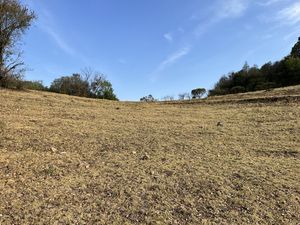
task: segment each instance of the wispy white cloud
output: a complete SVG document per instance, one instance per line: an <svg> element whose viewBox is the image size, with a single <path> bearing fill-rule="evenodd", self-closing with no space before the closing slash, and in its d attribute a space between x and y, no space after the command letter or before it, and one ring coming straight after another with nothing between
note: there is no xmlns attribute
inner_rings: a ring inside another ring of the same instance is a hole
<svg viewBox="0 0 300 225"><path fill-rule="evenodd" d="M160 71L164 70L167 66L169 66L173 64L181 58L188 54L190 51L190 47L185 47L183 48L178 50L166 58L159 66L157 70Z"/></svg>
<svg viewBox="0 0 300 225"><path fill-rule="evenodd" d="M223 0L219 0L212 8L211 16L212 14L212 16L203 22L199 23L195 28L193 33L194 33L197 38L198 38L204 34L213 26L227 19L236 18L243 16L247 10L249 6L249 1L247 0L229 0L225 1Z"/></svg>
<svg viewBox="0 0 300 225"><path fill-rule="evenodd" d="M76 58L80 60L85 64L87 65L89 64L89 60L83 55L77 51L74 47L70 45L66 39L57 31L53 14L51 12L41 5L39 5L39 18L37 22L37 27L44 32L51 38L61 51L70 56Z"/></svg>
<svg viewBox="0 0 300 225"><path fill-rule="evenodd" d="M64 39L51 27L46 25L42 25L44 26L41 26L41 29L49 35L55 42L61 50L68 54L72 56L74 56L76 55L76 51L70 46L66 43Z"/></svg>
<svg viewBox="0 0 300 225"><path fill-rule="evenodd" d="M151 73L151 81L153 81L153 82L157 80L160 74L160 72L164 71L166 68L172 65L182 58L183 57L190 53L191 48L188 46L186 46L176 51L170 55L164 60L160 63L158 67Z"/></svg>
<svg viewBox="0 0 300 225"><path fill-rule="evenodd" d="M300 26L296 27L295 27L292 32L289 33L284 36L283 40L286 41L287 41L293 38L298 38L300 33Z"/></svg>
<svg viewBox="0 0 300 225"><path fill-rule="evenodd" d="M285 8L278 12L277 20L283 23L291 25L294 25L300 22L300 2L297 2L292 5Z"/></svg>
<svg viewBox="0 0 300 225"><path fill-rule="evenodd" d="M217 21L228 18L233 18L242 16L245 12L248 7L249 3L249 1L247 0L229 0L227 1L223 1L219 2L219 4L216 8L215 17Z"/></svg>
<svg viewBox="0 0 300 225"><path fill-rule="evenodd" d="M257 2L258 5L263 6L269 6L274 4L277 3L285 1L286 0L263 0L265 1L261 1Z"/></svg>
<svg viewBox="0 0 300 225"><path fill-rule="evenodd" d="M173 43L173 37L172 33L167 33L162 36L167 40L167 41L171 43L172 41Z"/></svg>
<svg viewBox="0 0 300 225"><path fill-rule="evenodd" d="M193 30L194 37L190 39L191 40L187 42L189 47L184 47L179 49L172 54L168 56L165 60L161 62L151 75L151 80L154 81L158 78L160 73L177 62L182 58L188 54L189 54L195 41L202 35L206 33L212 26L226 19L233 18L237 18L243 16L248 8L249 4L249 0L228 0L226 1L222 0L218 0L211 9L211 17L204 21L197 24ZM174 42L174 35L170 32L165 34L164 33L164 38L169 42ZM178 29L179 33L185 33L182 27ZM194 21L198 20L196 16L190 21Z"/></svg>

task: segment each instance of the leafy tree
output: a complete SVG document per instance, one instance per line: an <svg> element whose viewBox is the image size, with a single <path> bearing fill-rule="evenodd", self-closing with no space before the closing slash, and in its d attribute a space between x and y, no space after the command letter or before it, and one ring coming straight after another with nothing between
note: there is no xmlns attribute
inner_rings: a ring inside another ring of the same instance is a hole
<svg viewBox="0 0 300 225"><path fill-rule="evenodd" d="M66 94L71 95L79 96L84 97L88 97L89 95L89 83L82 79L81 75L79 74L74 74L71 76L64 76L53 81L50 87L50 91L58 93Z"/></svg>
<svg viewBox="0 0 300 225"><path fill-rule="evenodd" d="M290 56L291 54L291 56L296 58L300 58L300 38L299 36L298 41L294 46L292 49Z"/></svg>
<svg viewBox="0 0 300 225"><path fill-rule="evenodd" d="M23 88L32 90L47 91L47 87L44 86L42 81L23 81L22 83Z"/></svg>
<svg viewBox="0 0 300 225"><path fill-rule="evenodd" d="M191 91L192 97L192 98L196 99L196 98L200 99L206 92L206 89L202 88L198 88L196 89L195 89Z"/></svg>
<svg viewBox="0 0 300 225"><path fill-rule="evenodd" d="M155 100L155 98L150 94L147 96L145 96L141 98L140 97L140 101L145 102L154 102Z"/></svg>
<svg viewBox="0 0 300 225"><path fill-rule="evenodd" d="M243 67L242 71L247 72L249 71L250 67L247 61L246 61Z"/></svg>
<svg viewBox="0 0 300 225"><path fill-rule="evenodd" d="M83 97L98 98L112 100L118 100L115 94L111 84L101 73L95 72L90 73L90 71L84 75L78 74L74 74L71 76L64 76L60 78L56 79L52 82L49 90L53 92L71 95L79 96Z"/></svg>
<svg viewBox="0 0 300 225"><path fill-rule="evenodd" d="M95 75L92 81L91 80L90 89L91 95L96 98L99 98L111 100L117 100L117 98L112 87L112 85L102 74L98 73L99 74L95 74Z"/></svg>
<svg viewBox="0 0 300 225"><path fill-rule="evenodd" d="M17 51L17 44L20 40L21 36L30 26L32 22L36 17L33 11L32 11L25 6L21 4L19 0L0 0L0 86L7 88L11 80L21 79L21 72L24 70L20 68L24 64L21 58L21 53Z"/></svg>

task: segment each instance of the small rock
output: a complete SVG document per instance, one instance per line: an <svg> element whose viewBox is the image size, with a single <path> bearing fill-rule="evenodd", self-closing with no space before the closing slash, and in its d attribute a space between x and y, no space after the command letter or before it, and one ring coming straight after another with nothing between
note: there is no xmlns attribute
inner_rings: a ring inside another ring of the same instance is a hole
<svg viewBox="0 0 300 225"><path fill-rule="evenodd" d="M223 126L223 123L222 122L218 122L217 125L218 126Z"/></svg>
<svg viewBox="0 0 300 225"><path fill-rule="evenodd" d="M144 160L149 160L150 158L150 156L146 153L139 159Z"/></svg>
<svg viewBox="0 0 300 225"><path fill-rule="evenodd" d="M132 151L132 154L137 154L137 152L136 151Z"/></svg>
<svg viewBox="0 0 300 225"><path fill-rule="evenodd" d="M120 110L120 107L117 107L116 110Z"/></svg>
<svg viewBox="0 0 300 225"><path fill-rule="evenodd" d="M57 151L57 149L53 147L51 147L51 151L54 153L58 152Z"/></svg>

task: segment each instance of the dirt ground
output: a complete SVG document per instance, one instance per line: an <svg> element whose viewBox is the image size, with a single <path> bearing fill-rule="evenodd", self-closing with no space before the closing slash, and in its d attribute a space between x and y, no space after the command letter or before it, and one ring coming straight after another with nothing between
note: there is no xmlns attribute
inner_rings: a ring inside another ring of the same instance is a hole
<svg viewBox="0 0 300 225"><path fill-rule="evenodd" d="M0 224L176 224L300 224L300 105L300 86L290 88L247 94L218 97L200 101L174 103L149 103L115 102L74 97L43 92L21 92L0 90ZM264 98L256 101L244 99Z"/></svg>

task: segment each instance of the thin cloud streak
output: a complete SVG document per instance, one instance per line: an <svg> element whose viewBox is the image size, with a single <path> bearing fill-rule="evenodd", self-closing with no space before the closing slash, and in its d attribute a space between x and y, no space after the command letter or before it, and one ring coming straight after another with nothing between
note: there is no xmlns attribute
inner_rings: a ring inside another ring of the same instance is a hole
<svg viewBox="0 0 300 225"><path fill-rule="evenodd" d="M61 50L68 54L72 56L75 56L76 54L75 50L71 47L62 39L58 33L53 30L50 26L46 26L44 25L40 27L42 28L41 29L47 33L55 42Z"/></svg>
<svg viewBox="0 0 300 225"><path fill-rule="evenodd" d="M300 22L300 2L297 2L290 6L279 11L277 18L277 20L282 21L283 21L283 23L291 25L294 25Z"/></svg>
<svg viewBox="0 0 300 225"><path fill-rule="evenodd" d="M197 39L198 38L207 32L207 30L216 24L223 21L224 20L232 18L237 18L243 16L249 6L249 1L247 0L230 0L228 1L218 1L212 10L212 15L210 19L206 22L198 24L195 28L193 32Z"/></svg>
<svg viewBox="0 0 300 225"><path fill-rule="evenodd" d="M159 76L160 72L164 71L166 68L172 65L185 56L190 52L191 48L189 47L185 47L183 48L178 50L172 54L168 56L165 60L161 62L159 66L157 67L153 73L151 73L151 81L154 82L159 78Z"/></svg>
<svg viewBox="0 0 300 225"><path fill-rule="evenodd" d="M185 47L177 51L172 54L165 60L159 65L158 70L158 71L162 71L163 70L168 66L172 65L173 64L181 58L188 54L190 51L190 47Z"/></svg>
<svg viewBox="0 0 300 225"><path fill-rule="evenodd" d="M169 42L172 43L173 41L173 37L171 33L167 33L162 36Z"/></svg>
<svg viewBox="0 0 300 225"><path fill-rule="evenodd" d="M228 1L222 1L219 7L220 7L216 12L216 16L218 21L228 18L233 18L237 17L242 16L248 7L249 3L248 0L232 0Z"/></svg>
<svg viewBox="0 0 300 225"><path fill-rule="evenodd" d="M285 1L283 0L270 0L266 1L262 1L257 3L258 5L266 7L267 6L268 6L281 2Z"/></svg>
<svg viewBox="0 0 300 225"><path fill-rule="evenodd" d="M44 8L40 6L41 10L40 11L39 19L37 25L37 27L47 34L56 44L61 50L62 51L72 57L76 58L80 60L85 64L88 65L89 61L86 57L81 54L74 48L70 45L68 43L56 30L54 27L54 21L52 13Z"/></svg>

